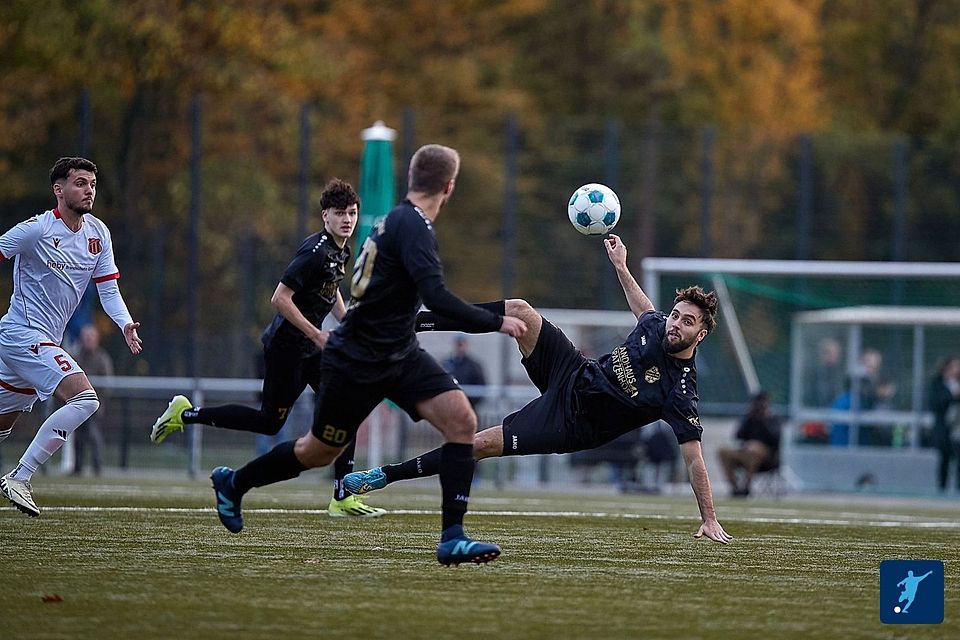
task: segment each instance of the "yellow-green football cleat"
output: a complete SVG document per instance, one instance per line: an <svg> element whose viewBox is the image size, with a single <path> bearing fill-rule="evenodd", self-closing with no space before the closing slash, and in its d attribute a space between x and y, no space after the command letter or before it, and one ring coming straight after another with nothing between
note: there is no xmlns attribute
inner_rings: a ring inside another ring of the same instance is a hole
<svg viewBox="0 0 960 640"><path fill-rule="evenodd" d="M345 517L374 518L382 516L388 512L385 509L374 507L364 504L361 496L349 495L342 500L331 499L328 508L328 515L331 517Z"/></svg>
<svg viewBox="0 0 960 640"><path fill-rule="evenodd" d="M192 408L191 402L184 395L177 395L170 402L167 408L156 421L153 426L150 435L151 441L158 444L164 441L169 435L175 431L184 431L184 425L181 415L183 411Z"/></svg>

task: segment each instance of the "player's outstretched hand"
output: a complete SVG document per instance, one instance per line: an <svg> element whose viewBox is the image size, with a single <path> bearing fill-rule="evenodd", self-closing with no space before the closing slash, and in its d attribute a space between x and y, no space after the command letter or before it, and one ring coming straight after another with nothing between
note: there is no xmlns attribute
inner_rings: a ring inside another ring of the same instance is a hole
<svg viewBox="0 0 960 640"><path fill-rule="evenodd" d="M620 237L614 234L610 234L603 240L609 259L614 265L618 267L626 265L627 254L627 250Z"/></svg>
<svg viewBox="0 0 960 640"><path fill-rule="evenodd" d="M140 326L140 322L131 322L124 326L123 332L125 340L132 354L137 355L142 351L142 341L138 335L137 330Z"/></svg>
<svg viewBox="0 0 960 640"><path fill-rule="evenodd" d="M506 334L514 338L518 338L524 335L527 330L526 324L520 319L510 316L504 316L502 325L498 332Z"/></svg>
<svg viewBox="0 0 960 640"><path fill-rule="evenodd" d="M726 544L732 540L732 536L726 533L718 521L714 520L704 521L697 532L693 537L700 538L704 536L714 541Z"/></svg>

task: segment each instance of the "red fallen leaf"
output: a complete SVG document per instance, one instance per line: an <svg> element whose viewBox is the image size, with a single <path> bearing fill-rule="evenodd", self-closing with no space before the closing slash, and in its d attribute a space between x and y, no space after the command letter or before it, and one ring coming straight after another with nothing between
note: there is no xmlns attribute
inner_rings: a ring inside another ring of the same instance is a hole
<svg viewBox="0 0 960 640"><path fill-rule="evenodd" d="M51 594L42 596L42 603L54 603L63 601L63 597L58 594Z"/></svg>

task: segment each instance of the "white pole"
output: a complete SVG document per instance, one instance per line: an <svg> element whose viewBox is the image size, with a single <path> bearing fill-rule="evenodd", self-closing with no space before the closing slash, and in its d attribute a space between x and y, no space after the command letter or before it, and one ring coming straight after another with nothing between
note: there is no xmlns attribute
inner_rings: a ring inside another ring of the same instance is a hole
<svg viewBox="0 0 960 640"><path fill-rule="evenodd" d="M743 375L745 383L751 396L757 393L762 389L753 363L734 307L724 280L719 276L713 276L712 281L719 299L720 305L723 309L723 319L722 324L726 327L732 341L735 353Z"/></svg>
<svg viewBox="0 0 960 640"><path fill-rule="evenodd" d="M190 478L196 478L199 473L201 463L202 445L202 430L198 425L194 424L189 426L190 452L188 467L188 473ZM194 389L192 395L192 402L195 407L204 406L204 392L200 388L199 381L194 378Z"/></svg>

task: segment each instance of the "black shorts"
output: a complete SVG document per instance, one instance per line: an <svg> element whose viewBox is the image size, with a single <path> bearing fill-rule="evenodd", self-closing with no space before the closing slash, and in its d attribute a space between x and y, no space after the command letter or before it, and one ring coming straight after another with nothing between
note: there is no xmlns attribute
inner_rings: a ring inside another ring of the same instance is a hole
<svg viewBox="0 0 960 640"><path fill-rule="evenodd" d="M267 418L278 421L281 425L289 415L289 411L309 384L316 392L319 383L322 360L322 353L304 357L298 349L272 343L264 349L265 366L261 402L261 414Z"/></svg>
<svg viewBox="0 0 960 640"><path fill-rule="evenodd" d="M536 346L528 358L524 358L522 362L531 380L541 392L541 396L505 418L503 424L504 456L569 452L583 448L574 434L577 418L577 413L572 386L576 374L587 360L558 327L544 319Z"/></svg>
<svg viewBox="0 0 960 640"><path fill-rule="evenodd" d="M418 348L400 361L379 365L379 375L371 379L368 366L353 367L341 358L325 361L321 369L320 385L312 431L313 435L329 446L342 447L355 437L359 425L384 398L388 399L405 411L415 421L422 419L415 407L418 403L459 387L451 375L445 371L435 359L422 349ZM353 374L359 370L364 370L360 380Z"/></svg>

